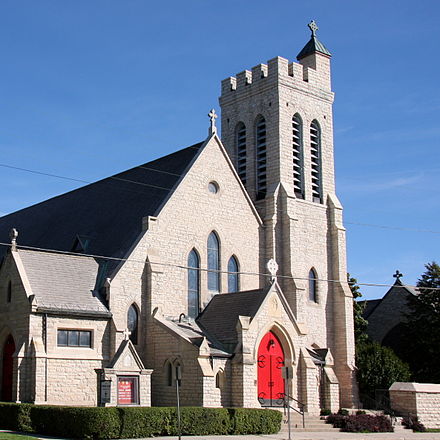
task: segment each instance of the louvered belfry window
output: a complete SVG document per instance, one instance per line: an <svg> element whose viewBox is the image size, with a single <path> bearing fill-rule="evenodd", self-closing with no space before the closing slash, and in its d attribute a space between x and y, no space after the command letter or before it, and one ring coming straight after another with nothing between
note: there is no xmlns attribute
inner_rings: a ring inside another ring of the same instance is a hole
<svg viewBox="0 0 440 440"><path fill-rule="evenodd" d="M247 160L246 153L247 153L246 148L246 128L244 124L240 122L237 127L236 132L236 143L237 165L237 171L240 178L243 184L246 185L246 158Z"/></svg>
<svg viewBox="0 0 440 440"><path fill-rule="evenodd" d="M311 172L312 194L312 198L314 202L322 203L322 182L321 159L321 131L318 123L315 119L311 124L310 129L311 155Z"/></svg>
<svg viewBox="0 0 440 440"><path fill-rule="evenodd" d="M303 152L303 127L301 118L299 114L295 114L292 119L292 141L293 163L293 179L294 189L295 195L299 198L304 198L304 179Z"/></svg>
<svg viewBox="0 0 440 440"><path fill-rule="evenodd" d="M266 196L267 188L267 179L266 142L266 123L264 118L261 116L257 119L256 128L256 181L257 199L261 199Z"/></svg>

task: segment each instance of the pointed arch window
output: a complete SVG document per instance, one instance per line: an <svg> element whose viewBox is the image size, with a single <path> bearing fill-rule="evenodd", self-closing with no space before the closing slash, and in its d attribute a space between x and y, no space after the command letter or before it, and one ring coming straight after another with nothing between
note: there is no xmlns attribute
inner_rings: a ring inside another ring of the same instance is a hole
<svg viewBox="0 0 440 440"><path fill-rule="evenodd" d="M188 316L195 319L200 311L200 259L197 252L194 248L188 255Z"/></svg>
<svg viewBox="0 0 440 440"><path fill-rule="evenodd" d="M322 180L321 157L321 130L319 125L317 121L313 120L310 127L311 160L311 171L312 193L312 198L314 202L322 203Z"/></svg>
<svg viewBox="0 0 440 440"><path fill-rule="evenodd" d="M246 144L246 128L243 122L241 122L237 125L236 132L236 147L237 167L237 171L240 178L243 184L246 185L246 161L247 157Z"/></svg>
<svg viewBox="0 0 440 440"><path fill-rule="evenodd" d="M208 259L207 263L208 273L208 290L214 292L220 292L220 248L218 236L215 232L211 232L208 238L207 245L207 253Z"/></svg>
<svg viewBox="0 0 440 440"><path fill-rule="evenodd" d="M293 166L293 177L294 191L296 196L300 198L304 198L304 177L303 140L303 125L302 120L299 114L295 114L292 119L292 138Z"/></svg>
<svg viewBox="0 0 440 440"><path fill-rule="evenodd" d="M312 268L309 272L309 300L313 302L317 303L317 278L316 271Z"/></svg>
<svg viewBox="0 0 440 440"><path fill-rule="evenodd" d="M267 160L266 129L266 123L264 117L258 116L256 123L256 187L257 199L261 199L265 197L267 192Z"/></svg>
<svg viewBox="0 0 440 440"><path fill-rule="evenodd" d="M139 319L137 307L133 304L129 307L127 315L127 327L130 332L130 336L129 337L133 344L137 344L138 342L138 331Z"/></svg>
<svg viewBox="0 0 440 440"><path fill-rule="evenodd" d="M239 266L237 258L235 256L231 256L231 257L228 262L228 291L229 293L234 292L238 292L239 290Z"/></svg>

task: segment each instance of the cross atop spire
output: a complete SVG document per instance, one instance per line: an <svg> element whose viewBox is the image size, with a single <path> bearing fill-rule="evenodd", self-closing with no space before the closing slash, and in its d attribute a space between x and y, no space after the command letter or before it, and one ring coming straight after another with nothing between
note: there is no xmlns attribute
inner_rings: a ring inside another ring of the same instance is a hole
<svg viewBox="0 0 440 440"><path fill-rule="evenodd" d="M400 270L396 270L395 274L393 274L393 277L396 278L396 281L400 279L400 278L404 275L398 271Z"/></svg>
<svg viewBox="0 0 440 440"><path fill-rule="evenodd" d="M312 33L312 36L316 36L316 32L319 28L315 21L313 19L308 25L308 26Z"/></svg>
<svg viewBox="0 0 440 440"><path fill-rule="evenodd" d="M311 32L311 36L309 41L297 56L297 58L299 61L307 56L318 53L331 58L331 54L322 42L320 42L316 35L316 31L319 29L318 26L314 20L307 24Z"/></svg>
<svg viewBox="0 0 440 440"><path fill-rule="evenodd" d="M218 132L215 124L215 119L219 118L218 117L218 115L216 113L215 109L211 109L211 110L208 114L208 115L210 119L210 123L209 134L210 136Z"/></svg>

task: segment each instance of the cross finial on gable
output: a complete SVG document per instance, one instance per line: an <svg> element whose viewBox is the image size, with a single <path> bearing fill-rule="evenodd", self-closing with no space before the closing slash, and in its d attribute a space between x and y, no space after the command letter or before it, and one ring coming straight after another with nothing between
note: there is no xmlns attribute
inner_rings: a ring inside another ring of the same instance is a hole
<svg viewBox="0 0 440 440"><path fill-rule="evenodd" d="M308 26L312 33L312 36L314 36L316 35L316 31L319 29L315 21L313 19L308 25Z"/></svg>
<svg viewBox="0 0 440 440"><path fill-rule="evenodd" d="M397 279L395 280L398 280L404 275L398 271L400 270L396 270L395 274L393 274L393 277Z"/></svg>
<svg viewBox="0 0 440 440"><path fill-rule="evenodd" d="M271 279L272 281L276 280L276 274L278 270L278 265L274 259L270 259L267 264L267 266L266 266L269 271L269 272L271 275Z"/></svg>
<svg viewBox="0 0 440 440"><path fill-rule="evenodd" d="M215 119L219 117L218 116L216 113L215 109L210 109L212 110L208 113L209 119L210 117L210 122L209 135L212 135L216 133L217 131L217 129L215 123Z"/></svg>
<svg viewBox="0 0 440 440"><path fill-rule="evenodd" d="M128 341L131 334L131 332L127 327L123 332L124 338L124 340Z"/></svg>
<svg viewBox="0 0 440 440"><path fill-rule="evenodd" d="M16 241L18 236L18 232L17 229L13 228L14 229L11 229L9 236L11 240L11 248L14 252L16 249Z"/></svg>

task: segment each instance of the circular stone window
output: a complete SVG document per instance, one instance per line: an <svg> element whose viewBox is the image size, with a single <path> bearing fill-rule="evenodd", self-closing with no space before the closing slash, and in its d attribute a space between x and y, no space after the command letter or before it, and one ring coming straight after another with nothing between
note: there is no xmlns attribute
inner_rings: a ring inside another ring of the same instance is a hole
<svg viewBox="0 0 440 440"><path fill-rule="evenodd" d="M213 194L217 194L219 190L219 187L217 183L213 181L211 181L210 183L209 181L208 188L209 192Z"/></svg>

